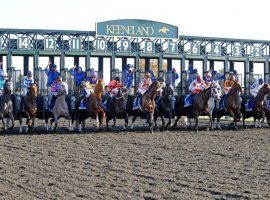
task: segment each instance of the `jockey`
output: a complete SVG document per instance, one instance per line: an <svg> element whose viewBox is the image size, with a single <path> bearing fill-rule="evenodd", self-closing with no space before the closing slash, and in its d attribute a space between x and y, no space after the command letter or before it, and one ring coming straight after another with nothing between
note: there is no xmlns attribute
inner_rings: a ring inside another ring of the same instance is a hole
<svg viewBox="0 0 270 200"><path fill-rule="evenodd" d="M198 73L197 69L192 69L194 70L190 72L190 74L189 79L190 83L197 79L198 75Z"/></svg>
<svg viewBox="0 0 270 200"><path fill-rule="evenodd" d="M82 90L81 88L80 95L81 99L79 109L86 109L85 102L86 99L90 97L90 96L93 92L94 89L91 84L90 85L88 80L87 82L83 81L81 83ZM88 82L88 84L86 83Z"/></svg>
<svg viewBox="0 0 270 200"><path fill-rule="evenodd" d="M228 79L224 82L224 86L225 94L228 94L235 83L236 80L234 75L232 74L231 74Z"/></svg>
<svg viewBox="0 0 270 200"><path fill-rule="evenodd" d="M119 88L123 87L121 83L120 84L120 79L119 77L115 77L115 79L109 82L108 86L107 87L107 91L110 95L111 98L115 96L117 93Z"/></svg>
<svg viewBox="0 0 270 200"><path fill-rule="evenodd" d="M67 95L68 93L68 87L66 82L62 81L61 75L60 77L59 75L56 79L56 81L54 81L51 87L51 92L52 96L51 94L52 97L50 103L50 109L53 109L54 104L57 97L58 92L63 88L61 87L65 88L66 92Z"/></svg>
<svg viewBox="0 0 270 200"><path fill-rule="evenodd" d="M138 90L141 95L145 93L148 89L149 87L152 83L151 75L150 73L146 73L144 77L145 78L142 78L139 85L139 89Z"/></svg>
<svg viewBox="0 0 270 200"><path fill-rule="evenodd" d="M263 87L264 81L261 77L258 81L253 83L250 89L250 94L255 98L257 95L260 89Z"/></svg>
<svg viewBox="0 0 270 200"><path fill-rule="evenodd" d="M150 69L150 71L149 69L147 73L149 73L151 77L151 81L154 82L156 79L155 75L153 71L153 70Z"/></svg>
<svg viewBox="0 0 270 200"><path fill-rule="evenodd" d="M131 89L133 84L134 74L134 69L133 65L127 65L126 69L124 71L125 77L124 75L125 79L125 85L127 89Z"/></svg>
<svg viewBox="0 0 270 200"><path fill-rule="evenodd" d="M51 64L51 62L49 62L46 68L46 73L48 77L47 84L48 89L49 93L51 90L51 86L52 84L60 74L57 70L56 68L58 67L54 64Z"/></svg>
<svg viewBox="0 0 270 200"><path fill-rule="evenodd" d="M94 72L91 68L90 70L90 77L88 77L87 76L86 81L90 83L89 84L93 85L97 84L98 79L96 74L95 71Z"/></svg>
<svg viewBox="0 0 270 200"><path fill-rule="evenodd" d="M2 92L4 88L5 82L8 78L7 72L1 69L0 70L0 97L2 94Z"/></svg>
<svg viewBox="0 0 270 200"><path fill-rule="evenodd" d="M148 90L150 85L152 84L151 75L150 73L145 73L144 78L142 78L140 82L138 92L139 90L139 95L136 97L134 102L135 106L133 107L138 107L138 102L142 95Z"/></svg>
<svg viewBox="0 0 270 200"><path fill-rule="evenodd" d="M171 71L167 71L166 76L166 82L172 84L173 87L175 87L175 83L178 78L179 80L179 74L177 73L175 68L171 68L173 69Z"/></svg>
<svg viewBox="0 0 270 200"><path fill-rule="evenodd" d="M28 91L30 87L34 82L32 75L32 72L30 71L28 71L26 77L25 75L23 79L22 92L23 90L22 96L26 96L28 93Z"/></svg>
<svg viewBox="0 0 270 200"><path fill-rule="evenodd" d="M156 98L159 99L160 99L160 98L162 95L162 93L164 89L166 86L166 84L163 77L159 77L158 80L160 83L160 87L157 91L157 95Z"/></svg>
<svg viewBox="0 0 270 200"><path fill-rule="evenodd" d="M209 84L213 82L214 81L212 75L210 71L206 71L205 73L204 82L207 84Z"/></svg>
<svg viewBox="0 0 270 200"><path fill-rule="evenodd" d="M197 79L196 79L190 84L189 89L191 93L192 91L192 94L197 94L204 90L206 88L206 84L205 83L202 79L201 76L197 76Z"/></svg>
<svg viewBox="0 0 270 200"><path fill-rule="evenodd" d="M75 64L71 70L70 68L70 72L72 76L73 74L75 81L75 92L77 93L79 90L79 88L81 84L81 82L85 80L86 76L85 72L81 70L83 69L82 68L76 65Z"/></svg>

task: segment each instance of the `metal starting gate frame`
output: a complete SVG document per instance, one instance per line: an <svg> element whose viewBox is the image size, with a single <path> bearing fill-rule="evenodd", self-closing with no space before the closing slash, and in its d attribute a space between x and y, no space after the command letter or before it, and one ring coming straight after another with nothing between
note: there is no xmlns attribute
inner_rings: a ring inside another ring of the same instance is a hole
<svg viewBox="0 0 270 200"><path fill-rule="evenodd" d="M95 31L56 30L20 29L0 29L0 61L5 55L7 58L7 67L15 81L12 83L16 85L19 82L16 70L11 68L12 64L12 56L20 55L26 57L33 56L34 67L39 66L39 56L60 56L60 66L61 72L65 67L65 56L85 57L86 70L91 68L90 58L93 57L103 58L107 57L111 59L110 66L110 77L121 76L121 71L115 70L115 58L133 58L135 62L135 89L138 85L139 79L144 72L139 71L139 59L158 59L158 63L159 73L164 70L162 64L164 60L181 60L180 73L181 80L177 90L178 94L185 94L187 87L187 82L188 66L186 66L186 60L199 60L203 61L203 72L209 70L208 61L224 61L224 74L226 78L229 73L234 67L234 62L244 62L243 86L245 93L249 93L249 89L251 82L257 75L253 75L253 63L264 63L264 74L257 77L263 76L266 82L270 82L270 70L269 66L270 52L270 41L259 40L241 39L189 36L185 36L181 35L176 38L158 38L142 36L143 37L127 36L107 36L97 35ZM99 61L98 77L102 79L103 69L103 61ZM168 34L165 25L158 31L164 35ZM40 82L44 77L38 76ZM42 94L45 92L41 89ZM165 74L160 73L160 76Z"/></svg>

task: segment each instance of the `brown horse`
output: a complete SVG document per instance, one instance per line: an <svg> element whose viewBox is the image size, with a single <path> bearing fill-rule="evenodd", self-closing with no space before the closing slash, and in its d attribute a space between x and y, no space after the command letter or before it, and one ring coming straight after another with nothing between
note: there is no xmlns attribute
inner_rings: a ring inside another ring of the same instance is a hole
<svg viewBox="0 0 270 200"><path fill-rule="evenodd" d="M88 116L97 120L97 129L98 127L100 132L102 130L101 128L103 124L105 117L105 113L102 106L102 95L104 92L105 91L104 88L103 80L99 79L94 89L94 93L90 95L88 103L88 109L84 110L79 110L78 117L79 128L78 128L81 133L82 129L82 121L84 121Z"/></svg>
<svg viewBox="0 0 270 200"><path fill-rule="evenodd" d="M132 122L131 129L133 129L133 125L135 121L138 116L146 116L148 120L150 129L153 134L153 122L154 118L155 102L154 98L155 99L157 92L157 91L160 87L160 82L158 81L154 81L150 86L148 90L142 95L141 100L142 103L140 108L133 110L133 103L135 99L135 97L132 97L128 100L127 105L127 111L129 116L133 116Z"/></svg>
<svg viewBox="0 0 270 200"><path fill-rule="evenodd" d="M265 116L266 111L267 113L266 98L268 94L269 96L270 90L270 85L265 83L257 95L254 100L254 109L253 109L250 111L246 111L245 108L245 101L242 102L242 106L241 109L243 116L242 121L243 119L243 127L246 128L245 121L246 118L253 117L254 119L255 128L257 128L257 126L261 127L261 123L263 123ZM257 118L259 123L258 125L257 123ZM262 122L261 120L262 118Z"/></svg>
<svg viewBox="0 0 270 200"><path fill-rule="evenodd" d="M241 91L242 93L242 88L238 81L236 81L231 89L225 100L225 110L223 109L218 108L217 110L213 112L214 116L213 118L215 117L217 118L217 122L219 125L220 121L220 118L225 115L229 114L232 118L233 116L233 122L230 124L233 125L237 130L237 122L239 122L241 117L241 113L240 106L241 108L240 95ZM221 100L221 104L223 103Z"/></svg>
<svg viewBox="0 0 270 200"><path fill-rule="evenodd" d="M38 88L36 83L35 83L30 86L28 95L25 97L24 104L25 111L20 113L20 133L22 133L22 116L24 113L27 119L26 124L27 124L26 131L26 132L30 132L32 129L34 125L37 109L37 104L36 100L38 95ZM30 124L30 120L32 120L31 126Z"/></svg>

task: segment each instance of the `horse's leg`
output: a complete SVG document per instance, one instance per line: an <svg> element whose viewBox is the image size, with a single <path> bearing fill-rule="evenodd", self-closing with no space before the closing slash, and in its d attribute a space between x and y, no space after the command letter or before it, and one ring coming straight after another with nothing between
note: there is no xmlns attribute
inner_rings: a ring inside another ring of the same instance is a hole
<svg viewBox="0 0 270 200"><path fill-rule="evenodd" d="M165 125L165 122L163 114L160 114L160 117L162 121L162 125L160 131L164 132L162 131L166 130L164 129Z"/></svg>
<svg viewBox="0 0 270 200"><path fill-rule="evenodd" d="M107 114L106 121L107 132L109 132L109 124L110 118Z"/></svg>
<svg viewBox="0 0 270 200"><path fill-rule="evenodd" d="M173 130L177 125L178 122L181 117L181 114L179 117L178 115L175 121L173 126L172 127Z"/></svg>
<svg viewBox="0 0 270 200"><path fill-rule="evenodd" d="M116 118L117 117L113 116L113 123L112 127L115 127L116 122Z"/></svg>
<svg viewBox="0 0 270 200"><path fill-rule="evenodd" d="M25 112L27 117L26 124L26 132L28 132L30 126L30 122L31 118L29 113L27 111Z"/></svg>
<svg viewBox="0 0 270 200"><path fill-rule="evenodd" d="M8 121L9 119L8 124L11 119L11 127L8 127L8 130L13 130L14 126L14 117L12 112L9 112L8 116L9 114L9 118Z"/></svg>
<svg viewBox="0 0 270 200"><path fill-rule="evenodd" d="M56 132L58 125L58 117L55 113L54 117L55 121L55 125L54 130Z"/></svg>
<svg viewBox="0 0 270 200"><path fill-rule="evenodd" d="M245 121L246 117L244 113L242 119L243 124L243 128L246 129L246 126Z"/></svg>
<svg viewBox="0 0 270 200"><path fill-rule="evenodd" d="M129 114L125 113L125 123L124 130L126 130L128 125L128 115Z"/></svg>
<svg viewBox="0 0 270 200"><path fill-rule="evenodd" d="M154 121L156 131L157 129L157 122L156 124L157 118L160 116L158 114L154 113Z"/></svg>
<svg viewBox="0 0 270 200"><path fill-rule="evenodd" d="M22 125L22 111L20 114L20 126L19 131L21 134L23 130Z"/></svg>
<svg viewBox="0 0 270 200"><path fill-rule="evenodd" d="M132 123L130 129L133 129L134 127L134 123L137 117L138 116L133 116Z"/></svg>
<svg viewBox="0 0 270 200"><path fill-rule="evenodd" d="M154 112L153 112L149 114L149 125L151 133L153 134L154 132L153 128L153 124Z"/></svg>
<svg viewBox="0 0 270 200"><path fill-rule="evenodd" d="M210 110L208 113L209 120L208 124L207 131L212 130L213 130L212 123L213 125L212 120L212 114Z"/></svg>
<svg viewBox="0 0 270 200"><path fill-rule="evenodd" d="M166 130L169 128L167 127L173 125L171 123L172 115L172 111L170 111L169 116L169 120L166 126L165 125L165 130Z"/></svg>
<svg viewBox="0 0 270 200"><path fill-rule="evenodd" d="M6 131L6 126L4 118L4 114L1 114L1 117L4 131Z"/></svg>
<svg viewBox="0 0 270 200"><path fill-rule="evenodd" d="M193 116L195 120L195 128L197 134L198 132L198 117L199 115L198 111L194 111Z"/></svg>
<svg viewBox="0 0 270 200"><path fill-rule="evenodd" d="M30 132L32 129L35 123L35 121L36 113L34 113L32 117L32 121L31 126L30 126L28 131Z"/></svg>
<svg viewBox="0 0 270 200"><path fill-rule="evenodd" d="M82 132L82 118L81 114L83 113L79 112L78 115L78 120L77 118L78 124L78 131L81 132Z"/></svg>

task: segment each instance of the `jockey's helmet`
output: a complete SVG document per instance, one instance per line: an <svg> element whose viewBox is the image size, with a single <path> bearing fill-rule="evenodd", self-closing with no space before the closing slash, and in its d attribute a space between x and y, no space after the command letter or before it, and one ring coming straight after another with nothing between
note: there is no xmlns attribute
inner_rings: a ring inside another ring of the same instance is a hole
<svg viewBox="0 0 270 200"><path fill-rule="evenodd" d="M82 72L82 67L79 67L77 68L78 72Z"/></svg>
<svg viewBox="0 0 270 200"><path fill-rule="evenodd" d="M52 67L52 69L56 69L57 67L57 65L53 64Z"/></svg>
<svg viewBox="0 0 270 200"><path fill-rule="evenodd" d="M212 75L210 71L207 71L206 73L206 77L211 77Z"/></svg>
<svg viewBox="0 0 270 200"><path fill-rule="evenodd" d="M146 78L150 78L151 76L152 75L148 72L146 73L145 73L144 77Z"/></svg>
<svg viewBox="0 0 270 200"><path fill-rule="evenodd" d="M163 77L159 77L158 80L160 82L164 82L164 78Z"/></svg>
<svg viewBox="0 0 270 200"><path fill-rule="evenodd" d="M134 68L132 64L131 67L129 69L130 72L134 72Z"/></svg>
<svg viewBox="0 0 270 200"><path fill-rule="evenodd" d="M264 81L261 77L258 81L260 86L261 85L265 82Z"/></svg>
<svg viewBox="0 0 270 200"><path fill-rule="evenodd" d="M197 74L198 72L198 70L197 69L193 69L193 74Z"/></svg>
<svg viewBox="0 0 270 200"><path fill-rule="evenodd" d="M213 75L217 75L217 71L215 69L212 73Z"/></svg>
<svg viewBox="0 0 270 200"><path fill-rule="evenodd" d="M28 77L32 77L32 72L30 71L28 71L27 74Z"/></svg>
<svg viewBox="0 0 270 200"><path fill-rule="evenodd" d="M59 75L56 79L57 82L62 82L62 77L60 76Z"/></svg>
<svg viewBox="0 0 270 200"><path fill-rule="evenodd" d="M233 81L235 81L236 80L234 75L230 75L229 79Z"/></svg>
<svg viewBox="0 0 270 200"><path fill-rule="evenodd" d="M200 84L202 81L202 80L201 76L197 76L197 80Z"/></svg>
<svg viewBox="0 0 270 200"><path fill-rule="evenodd" d="M86 86L86 82L84 81L82 81L81 84L81 86Z"/></svg>

